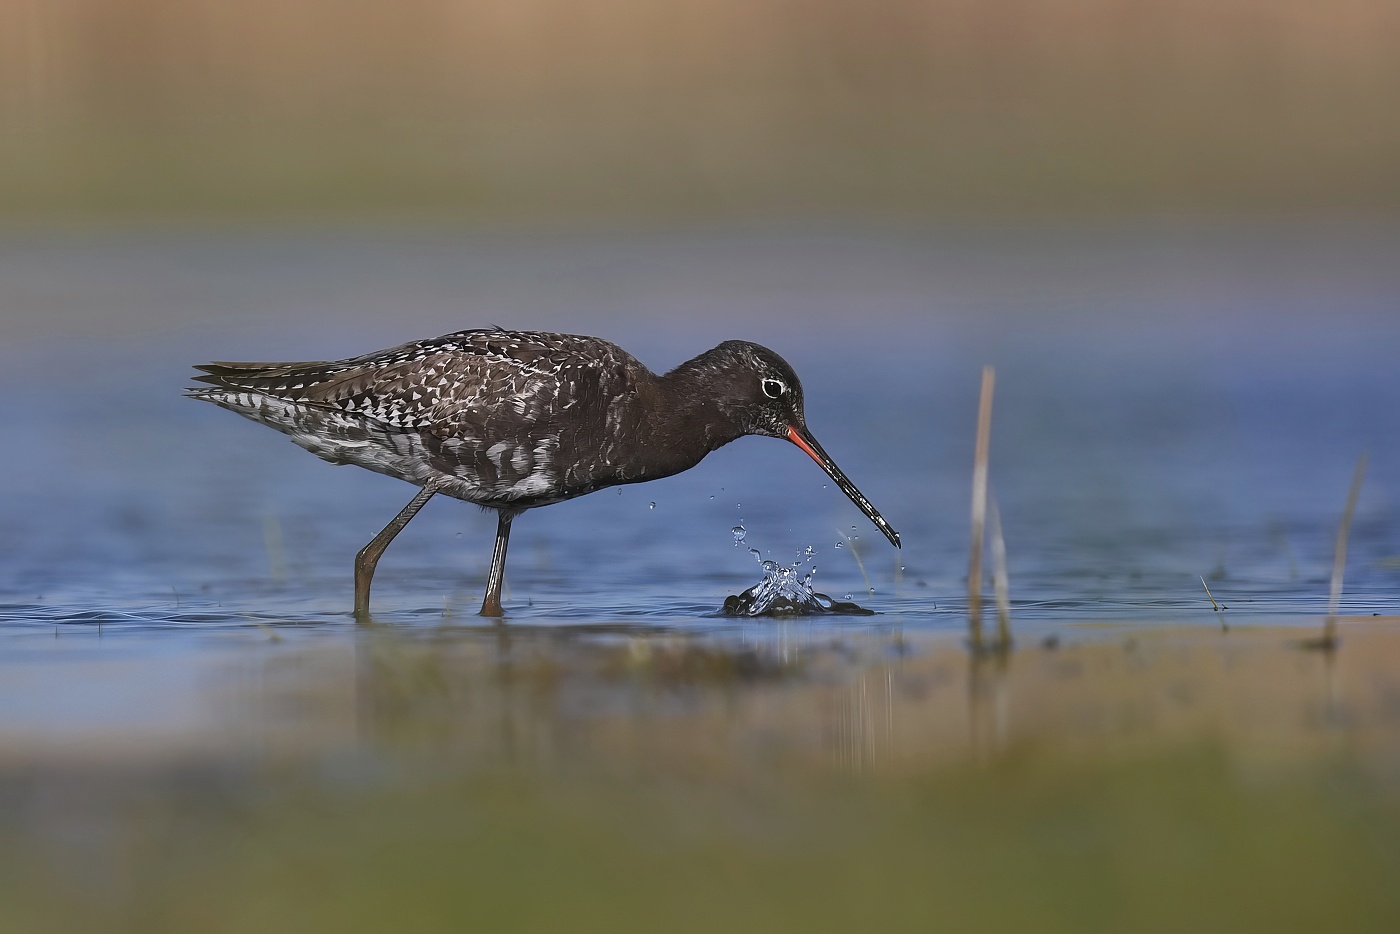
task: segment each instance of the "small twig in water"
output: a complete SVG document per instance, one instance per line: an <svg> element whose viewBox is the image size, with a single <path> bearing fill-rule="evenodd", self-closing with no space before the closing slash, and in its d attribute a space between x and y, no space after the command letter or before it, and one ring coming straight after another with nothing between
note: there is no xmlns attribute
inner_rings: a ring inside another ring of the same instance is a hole
<svg viewBox="0 0 1400 934"><path fill-rule="evenodd" d="M1212 604L1213 610L1218 612L1225 608L1218 604L1214 599L1203 576L1200 578L1206 593Z"/></svg>
<svg viewBox="0 0 1400 934"><path fill-rule="evenodd" d="M999 510L995 496L989 493L988 510L991 538L990 543L995 595L998 612L998 627L997 648L1001 651L1009 650L1011 643L1009 599L1009 583L1007 569L1005 545L999 515Z"/></svg>
<svg viewBox="0 0 1400 934"><path fill-rule="evenodd" d="M1358 459L1337 534L1328 612L1324 622L1324 632L1316 647L1331 649L1336 646L1336 621L1343 584L1350 528L1359 494L1365 476L1369 454L1364 450Z"/></svg>
<svg viewBox="0 0 1400 934"><path fill-rule="evenodd" d="M971 509L971 536L968 581L968 606L970 637L975 650L982 647L981 607L982 565L986 514L987 481L991 416L995 374L994 368L988 364L983 367L979 402Z"/></svg>
<svg viewBox="0 0 1400 934"><path fill-rule="evenodd" d="M1223 610L1228 609L1228 606L1223 605L1216 602L1207 585L1204 577L1201 575L1201 582L1212 604L1213 610L1218 614ZM1221 632L1228 632L1229 628L1223 616L1220 616Z"/></svg>

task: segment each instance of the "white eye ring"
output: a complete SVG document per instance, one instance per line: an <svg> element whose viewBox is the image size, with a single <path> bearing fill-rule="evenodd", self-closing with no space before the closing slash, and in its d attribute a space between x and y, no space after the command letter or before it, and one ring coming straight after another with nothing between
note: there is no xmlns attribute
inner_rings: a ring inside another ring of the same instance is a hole
<svg viewBox="0 0 1400 934"><path fill-rule="evenodd" d="M761 388L765 396L769 398L776 399L788 390L786 386L781 380L773 378L764 378L761 382Z"/></svg>

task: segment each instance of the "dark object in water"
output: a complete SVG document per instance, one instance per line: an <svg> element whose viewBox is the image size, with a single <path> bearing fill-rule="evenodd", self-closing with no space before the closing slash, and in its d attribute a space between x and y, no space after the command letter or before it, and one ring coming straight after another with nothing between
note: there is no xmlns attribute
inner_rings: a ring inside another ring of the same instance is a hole
<svg viewBox="0 0 1400 934"><path fill-rule="evenodd" d="M823 615L852 615L863 616L876 615L875 611L850 602L836 600L823 593L810 591L810 599L803 599L786 593L774 595L765 600L764 590L767 582L763 581L739 594L726 597L722 609L722 615L730 617L759 617L780 618Z"/></svg>
<svg viewBox="0 0 1400 934"><path fill-rule="evenodd" d="M497 510L498 529L481 616L500 616L503 575L511 521L521 512L613 486L669 476L693 467L708 453L746 434L788 439L812 458L897 548L899 535L826 454L805 425L802 387L792 368L774 352L751 342L727 341L659 377L613 343L590 337L494 328L467 330L345 360L325 362L205 364L189 394L288 434L294 442L333 464L353 464L407 481L421 488L407 506L357 554L354 566L356 617L368 617L371 578L382 552L434 494L439 493Z"/></svg>

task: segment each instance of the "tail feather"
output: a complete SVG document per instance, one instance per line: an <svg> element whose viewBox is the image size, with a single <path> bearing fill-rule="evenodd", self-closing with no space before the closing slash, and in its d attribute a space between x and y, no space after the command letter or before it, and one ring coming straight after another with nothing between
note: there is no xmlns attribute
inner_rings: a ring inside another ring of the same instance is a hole
<svg viewBox="0 0 1400 934"><path fill-rule="evenodd" d="M211 391L204 386L211 386L221 390L249 391L286 399L305 399L314 395L325 395L339 384L356 376L356 370L342 362L309 361L304 362L235 362L218 361L194 366L202 374L191 377L191 381L205 385L189 388L188 394L205 399Z"/></svg>

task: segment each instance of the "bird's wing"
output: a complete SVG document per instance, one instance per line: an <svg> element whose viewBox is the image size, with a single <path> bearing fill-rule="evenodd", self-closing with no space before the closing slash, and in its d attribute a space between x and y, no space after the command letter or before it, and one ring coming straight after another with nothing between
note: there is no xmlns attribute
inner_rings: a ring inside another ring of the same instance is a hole
<svg viewBox="0 0 1400 934"><path fill-rule="evenodd" d="M387 434L406 433L418 436L436 470L489 487L544 486L546 476L560 468L561 454L589 442L606 427L608 401L627 395L642 364L612 344L598 339L546 333L479 329L459 332L345 360L280 363L214 363L198 367L204 374L194 379L204 385L191 394L240 410L248 405L241 397L231 405L215 396L254 394L375 426Z"/></svg>

